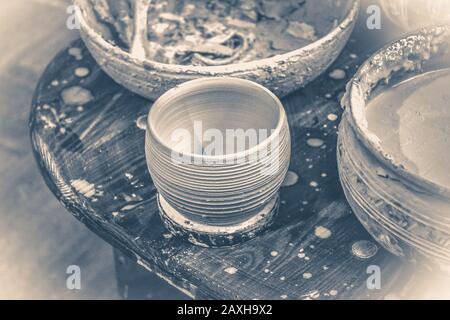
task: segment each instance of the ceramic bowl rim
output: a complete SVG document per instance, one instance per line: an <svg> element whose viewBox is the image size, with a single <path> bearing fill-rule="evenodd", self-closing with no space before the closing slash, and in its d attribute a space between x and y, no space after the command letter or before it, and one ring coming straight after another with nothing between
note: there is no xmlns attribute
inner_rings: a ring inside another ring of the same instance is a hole
<svg viewBox="0 0 450 320"><path fill-rule="evenodd" d="M371 97L366 102L364 97L365 93L361 92L360 84L364 82L362 79L363 73L372 68L376 65L375 60L377 56L382 55L395 47L401 46L401 42L412 37L424 36L435 33L439 30L450 36L450 24L448 25L437 25L423 28L402 36L384 46L369 57L359 68L355 75L348 83L346 96L343 99L343 104L347 103L345 107L349 108L350 124L356 131L358 139L362 141L369 151L377 157L381 162L400 175L417 186L422 187L435 194L441 195L446 198L450 198L450 188L434 182L415 173L405 168L398 162L396 162L395 158L384 150L376 139L376 135L369 130L366 125L365 108Z"/></svg>
<svg viewBox="0 0 450 320"><path fill-rule="evenodd" d="M282 137L281 131L285 128L290 129L288 128L287 117L284 108L279 98L267 88L259 84L252 81L238 78L228 77L208 77L188 81L176 86L165 93L158 99L155 102L149 111L147 121L148 134L167 152L172 152L174 149L167 144L159 135L155 129L154 118L152 115L157 109L162 107L165 102L184 93L189 92L194 89L201 89L204 83L210 84L214 82L218 84L225 82L231 83L236 85L243 84L247 85L255 90L262 91L273 101L273 107L277 108L278 118L275 128L267 138L262 142L244 151L222 155L204 155L188 152L183 153L183 157L188 157L194 160L200 160L208 162L221 161L228 163L227 160L241 158L253 154L266 147L273 142L275 136Z"/></svg>
<svg viewBox="0 0 450 320"><path fill-rule="evenodd" d="M353 24L356 20L358 16L360 4L360 0L345 0L349 2L344 17L337 26L332 28L329 32L317 40L305 46L295 50L269 58L258 59L253 61L236 63L219 66L198 66L171 64L167 64L148 59L144 59L133 57L130 53L123 49L108 42L88 24L82 12L87 0L73 0L75 5L80 9L75 11L76 17L80 24L80 27L86 31L89 37L95 40L105 51L110 52L124 61L129 61L146 66L152 69L176 74L181 73L206 75L217 74L226 74L266 67L271 65L275 62L283 62L307 52L311 51L315 48L325 45Z"/></svg>

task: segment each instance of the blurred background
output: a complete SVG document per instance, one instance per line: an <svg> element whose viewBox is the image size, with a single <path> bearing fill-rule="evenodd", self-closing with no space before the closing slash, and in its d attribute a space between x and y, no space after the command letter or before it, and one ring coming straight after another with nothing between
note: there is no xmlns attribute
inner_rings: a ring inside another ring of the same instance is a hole
<svg viewBox="0 0 450 320"><path fill-rule="evenodd" d="M65 210L46 187L33 158L29 141L28 120L33 91L41 74L54 55L74 39L78 37L77 31L69 31L66 26L68 0L0 0L0 101L0 292L0 299L120 299L116 277L113 250L107 243L92 233ZM153 298L166 299L183 297L156 278L147 277L145 281L140 281L147 290L124 294L133 298ZM71 265L79 265L82 273L82 290L70 290L66 289L67 269ZM358 27L366 33L367 6L379 2L364 0L361 10L361 17ZM385 37L387 41L395 36L388 27L368 33L373 37ZM147 273L136 268L130 270L134 275Z"/></svg>
<svg viewBox="0 0 450 320"><path fill-rule="evenodd" d="M70 31L65 27L67 17L66 10L68 2L60 0L0 0L0 70L0 235L0 299L118 299L112 250L108 244L89 231L63 208L47 188L38 170L31 152L27 125L33 91L42 72L53 56L71 41L78 36L76 31ZM76 265L80 266L85 287L80 290L67 290L66 285L66 270L69 265Z"/></svg>

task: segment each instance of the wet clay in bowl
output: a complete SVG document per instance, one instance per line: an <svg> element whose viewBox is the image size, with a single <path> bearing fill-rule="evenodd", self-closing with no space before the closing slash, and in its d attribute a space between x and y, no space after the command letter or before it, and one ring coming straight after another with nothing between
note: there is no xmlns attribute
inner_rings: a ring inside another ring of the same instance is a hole
<svg viewBox="0 0 450 320"><path fill-rule="evenodd" d="M448 50L450 41L450 25L424 29L391 44L374 55L362 66L348 86L343 102L345 112L340 127L338 145L339 174L347 198L357 217L376 240L392 253L424 264L428 267L446 273L450 272L450 148L450 95L448 89L450 82L450 55Z"/></svg>
<svg viewBox="0 0 450 320"><path fill-rule="evenodd" d="M82 39L102 69L117 82L130 90L150 99L155 99L171 88L185 81L205 77L222 76L237 77L255 81L265 86L279 96L283 96L303 86L315 78L335 60L347 42L355 24L359 7L359 0L335 1L331 0L279 1L268 0L236 1L160 1L156 7L141 6L147 1L133 0L108 1L73 0L79 8L77 12ZM108 5L123 4L115 10L104 10ZM105 3L105 7L92 4ZM234 3L230 8L226 3Z"/></svg>

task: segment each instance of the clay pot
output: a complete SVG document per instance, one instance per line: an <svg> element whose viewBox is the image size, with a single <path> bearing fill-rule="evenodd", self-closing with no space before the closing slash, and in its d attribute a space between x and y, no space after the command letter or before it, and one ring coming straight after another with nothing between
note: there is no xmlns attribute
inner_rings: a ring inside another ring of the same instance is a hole
<svg viewBox="0 0 450 320"><path fill-rule="evenodd" d="M384 88L424 72L450 67L450 56L448 52L450 41L450 26L428 28L394 42L373 55L360 69L348 85L347 92L343 100L345 111L340 125L338 147L338 163L340 178L347 198L355 214L367 230L381 245L394 254L412 261L418 261L435 270L450 274L450 190L444 186L438 185L406 169L391 155L382 148L379 140L368 128L365 110L367 103Z"/></svg>
<svg viewBox="0 0 450 320"><path fill-rule="evenodd" d="M279 99L267 89L250 81L233 78L207 78L187 82L169 91L158 99L150 110L146 140L146 152L148 167L158 192L161 216L171 231L186 237L194 243L215 246L231 245L252 238L269 225L278 207L278 191L283 181L290 162L290 137L286 114Z"/></svg>

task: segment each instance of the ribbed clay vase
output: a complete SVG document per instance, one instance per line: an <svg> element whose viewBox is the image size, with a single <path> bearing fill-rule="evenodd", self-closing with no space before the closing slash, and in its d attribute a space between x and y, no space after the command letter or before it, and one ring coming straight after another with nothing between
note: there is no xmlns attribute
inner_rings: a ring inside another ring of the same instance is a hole
<svg viewBox="0 0 450 320"><path fill-rule="evenodd" d="M173 233L183 236L193 243L208 246L229 246L252 238L268 227L278 209L278 192L286 174L290 159L290 135L285 111L279 99L267 89L250 81L233 78L208 78L187 82L169 91L156 101L149 113L146 141L146 152L148 167L157 190L161 216L166 225Z"/></svg>

